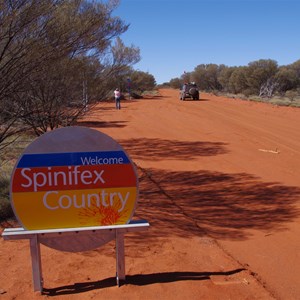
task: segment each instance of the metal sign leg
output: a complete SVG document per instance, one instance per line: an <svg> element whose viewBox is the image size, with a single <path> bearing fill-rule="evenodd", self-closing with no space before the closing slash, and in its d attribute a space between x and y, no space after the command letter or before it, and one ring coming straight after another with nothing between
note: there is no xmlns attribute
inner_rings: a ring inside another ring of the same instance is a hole
<svg viewBox="0 0 300 300"><path fill-rule="evenodd" d="M117 274L116 272L117 285L120 286L121 282L121 281L125 281L125 256L124 237L124 233L121 233L116 230L116 264Z"/></svg>
<svg viewBox="0 0 300 300"><path fill-rule="evenodd" d="M34 291L38 291L42 292L43 286L42 274L41 255L40 248L40 244L38 240L38 235L34 235L34 236L30 238L30 248L32 264L32 271L33 277Z"/></svg>
<svg viewBox="0 0 300 300"><path fill-rule="evenodd" d="M117 285L120 286L122 281L125 282L125 247L124 242L126 233L147 230L150 224L145 220L136 220L126 224L118 225L76 228L72 228L36 230L27 230L21 227L19 228L7 228L3 231L2 236L5 240L16 240L29 239L30 245L30 250L32 266L33 286L34 291L38 291L42 292L43 290L42 265L40 244L48 243L50 241L54 239L60 239L63 245L74 238L72 237L78 237L78 232L86 233L89 238L94 239L99 238L102 246L115 237L116 247L116 277ZM73 249L71 252L79 252ZM60 234L64 232L69 234ZM68 251L73 248L71 246ZM98 232L95 237L95 232Z"/></svg>

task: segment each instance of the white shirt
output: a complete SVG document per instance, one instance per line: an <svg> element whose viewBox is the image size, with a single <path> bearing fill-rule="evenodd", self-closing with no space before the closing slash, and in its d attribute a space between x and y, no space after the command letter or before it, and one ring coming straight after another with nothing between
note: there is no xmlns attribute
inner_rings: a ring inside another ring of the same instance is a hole
<svg viewBox="0 0 300 300"><path fill-rule="evenodd" d="M115 90L114 93L115 97L118 98L122 95L121 94L120 91Z"/></svg>

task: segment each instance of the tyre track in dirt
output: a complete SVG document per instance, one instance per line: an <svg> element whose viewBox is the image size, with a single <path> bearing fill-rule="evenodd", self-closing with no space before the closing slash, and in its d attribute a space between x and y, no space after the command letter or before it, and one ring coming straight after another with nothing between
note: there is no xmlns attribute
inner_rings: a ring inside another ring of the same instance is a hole
<svg viewBox="0 0 300 300"><path fill-rule="evenodd" d="M239 114L237 115L235 110L227 107L222 106L222 111L217 110L218 106L214 104L212 106L215 108L214 113L219 115L224 121L225 119L227 123L230 122L235 128L238 123L242 131L246 133L249 138L253 138L253 136L259 136L259 138L271 143L272 144L278 144L278 148L286 148L296 154L300 154L300 136L295 136L293 140L285 137L291 132L294 132L294 128L290 126L285 126L288 124L283 124L276 128L266 128L266 122L264 122L264 129L260 126L254 125L258 122L262 125L262 118L252 118L251 122L245 121L252 117L246 114L248 113ZM210 108L210 114L212 111Z"/></svg>
<svg viewBox="0 0 300 300"><path fill-rule="evenodd" d="M230 99L226 100L220 105L217 97L213 96L214 102L206 99L201 103L193 101L181 101L178 103L172 103L177 107L177 111L188 116L192 115L197 118L202 118L208 116L215 122L219 123L217 127L224 126L230 128L227 130L233 132L237 135L247 137L248 140L257 140L257 137L266 144L273 144L282 149L286 149L296 154L300 154L300 132L295 132L295 127L300 123L296 120L287 120L293 122L284 124L276 112L281 109L283 110L288 109L283 107L274 107L268 112L262 112L261 115L254 115L250 113L256 105L259 109L261 105L260 103L254 103L250 104L246 101ZM274 110L276 114L275 117L276 123L268 124L268 113L274 113ZM244 109L237 112L234 106L234 102L242 104ZM286 138L292 131L296 135L293 140ZM242 131L243 135L237 132L237 123L239 127L238 131ZM209 97L205 95L201 97ZM206 102L210 102L207 106ZM190 107L194 107L193 111ZM223 121L218 122L219 119Z"/></svg>

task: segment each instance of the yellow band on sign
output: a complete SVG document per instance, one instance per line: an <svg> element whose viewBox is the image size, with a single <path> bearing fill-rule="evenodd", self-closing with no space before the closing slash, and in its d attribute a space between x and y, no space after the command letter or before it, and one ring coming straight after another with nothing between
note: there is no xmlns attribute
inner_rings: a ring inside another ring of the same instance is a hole
<svg viewBox="0 0 300 300"><path fill-rule="evenodd" d="M55 218L55 224L60 228L76 227L101 225L124 224L129 218L134 207L137 191L135 187L127 188L95 189L86 190L68 191L50 191L23 193L16 193L14 196L14 206L27 229L31 230L41 228L48 229L53 228L53 218ZM31 208L27 205L31 202ZM33 198L35 200L30 202Z"/></svg>

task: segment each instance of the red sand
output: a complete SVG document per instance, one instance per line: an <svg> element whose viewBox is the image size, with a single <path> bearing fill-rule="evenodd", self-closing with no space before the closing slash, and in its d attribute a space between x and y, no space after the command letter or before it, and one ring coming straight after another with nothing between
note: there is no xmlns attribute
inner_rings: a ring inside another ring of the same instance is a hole
<svg viewBox="0 0 300 300"><path fill-rule="evenodd" d="M113 102L100 103L80 124L97 129L111 136L120 143L137 166L140 184L140 197L134 217L146 219L152 224L148 232L127 235L125 241L127 283L119 288L115 284L115 251L113 242L93 251L78 253L64 253L42 246L42 257L45 294L34 293L32 285L29 241L0 241L0 250L0 299L42 299L53 295L55 299L242 299L300 299L300 185L300 109L273 106L265 104L218 97L202 93L200 101L180 101L178 90L160 90L161 96L140 100L122 101L122 110L115 110Z"/></svg>

